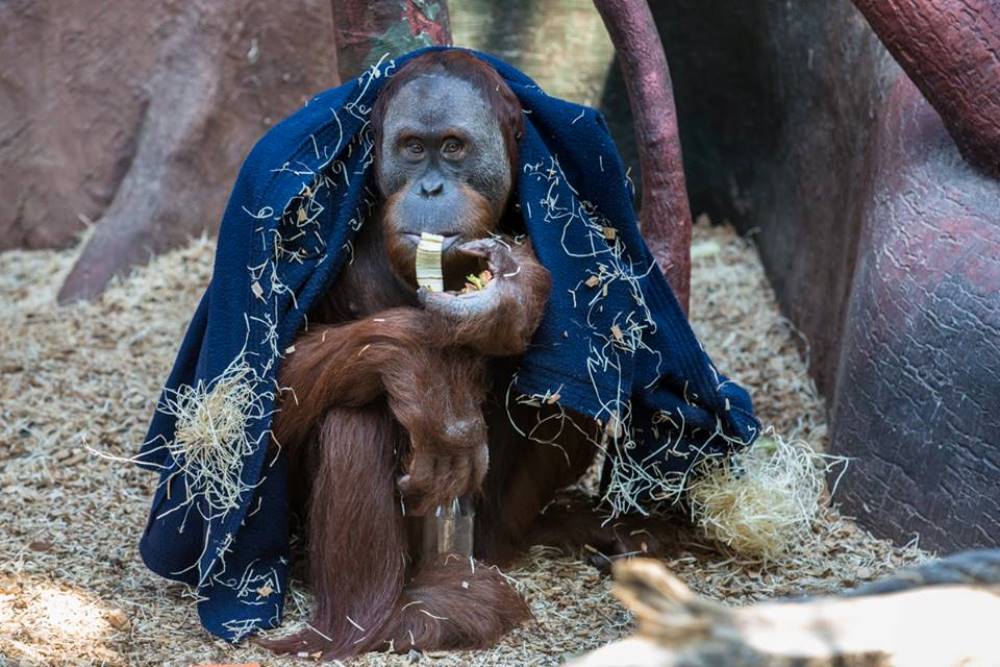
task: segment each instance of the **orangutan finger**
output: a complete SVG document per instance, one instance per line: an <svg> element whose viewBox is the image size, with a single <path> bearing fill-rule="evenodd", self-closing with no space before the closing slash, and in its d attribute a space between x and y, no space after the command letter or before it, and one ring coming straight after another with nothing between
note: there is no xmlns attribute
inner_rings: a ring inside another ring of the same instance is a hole
<svg viewBox="0 0 1000 667"><path fill-rule="evenodd" d="M421 507L422 500L416 490L416 486L413 479L409 475L405 475L397 479L397 486L402 496L407 513L417 515L422 515Z"/></svg>
<svg viewBox="0 0 1000 667"><path fill-rule="evenodd" d="M453 491L457 497L463 495L471 490L472 478L472 462L466 454L463 453L453 457Z"/></svg>
<svg viewBox="0 0 1000 667"><path fill-rule="evenodd" d="M433 469L434 461L432 457L416 452L409 463L407 471L398 484L401 492L411 499L424 495L430 481L433 477Z"/></svg>
<svg viewBox="0 0 1000 667"><path fill-rule="evenodd" d="M491 269L496 277L503 278L511 277L519 272L519 263L510 246L506 242L496 241L490 250L489 261L491 265Z"/></svg>
<svg viewBox="0 0 1000 667"><path fill-rule="evenodd" d="M509 274L516 271L518 267L518 262L513 254L511 246L504 240L493 238L479 239L465 243L459 249L469 254L485 258L488 262L490 270L495 276Z"/></svg>
<svg viewBox="0 0 1000 667"><path fill-rule="evenodd" d="M424 287L420 287L417 292L418 300L423 306L429 310L433 310L447 312L451 310L456 296L446 292L438 292L429 290Z"/></svg>
<svg viewBox="0 0 1000 667"><path fill-rule="evenodd" d="M413 460L410 467L409 473L419 485L425 486L435 477L436 457L425 453L421 453L414 456Z"/></svg>
<svg viewBox="0 0 1000 667"><path fill-rule="evenodd" d="M497 242L491 238L482 238L468 241L463 243L456 247L456 250L462 253L478 257L488 258Z"/></svg>
<svg viewBox="0 0 1000 667"><path fill-rule="evenodd" d="M474 475L475 485L478 489L483 482L488 471L489 463L489 450L488 445L484 445L477 447L473 457L475 471Z"/></svg>

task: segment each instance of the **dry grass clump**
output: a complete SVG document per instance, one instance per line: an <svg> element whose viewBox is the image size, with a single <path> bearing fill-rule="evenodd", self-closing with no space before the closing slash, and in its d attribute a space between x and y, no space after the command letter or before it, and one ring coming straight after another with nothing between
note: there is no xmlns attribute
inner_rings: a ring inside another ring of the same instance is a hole
<svg viewBox="0 0 1000 667"><path fill-rule="evenodd" d="M688 488L692 519L709 538L720 542L739 555L774 561L810 542L813 526L820 513L826 494L825 475L831 464L830 457L824 457L802 441L787 441L779 436L761 436L748 451L723 459L714 459L707 462L701 474L694 477Z"/></svg>
<svg viewBox="0 0 1000 667"><path fill-rule="evenodd" d="M241 479L244 460L256 450L257 443L247 438L246 425L251 416L260 417L264 413L256 389L256 373L246 362L238 359L210 384L200 380L193 386L183 385L163 398L158 409L177 418L175 439L164 445L178 465L177 473L185 476L190 499L201 498L209 512L222 514L239 508L241 496L246 489Z"/></svg>
<svg viewBox="0 0 1000 667"><path fill-rule="evenodd" d="M211 274L214 243L200 240L160 258L114 286L97 302L63 307L54 305L54 294L74 258L74 252L7 252L0 257L0 430L0 661L26 665L187 665L214 662L301 666L302 660L276 657L251 645L231 646L206 634L198 622L192 591L148 572L135 553L158 477L129 465L88 454L88 447L122 458L136 455L183 333ZM821 446L825 436L823 409L799 355L797 334L779 314L753 248L727 228L696 227L691 323L719 367L750 389L762 420L784 436ZM902 550L875 539L825 506L813 522L806 549L777 563L722 552L691 529L665 558L666 565L697 592L732 605L773 597L834 591L868 580L922 557L915 549ZM488 651L447 653L424 657L375 654L352 661L350 665L555 665L630 632L630 617L609 593L610 581L585 562L536 547L508 573L526 596L536 618ZM286 625L306 620L310 598L302 582L293 579L287 599ZM193 411L191 432L215 429L220 443L239 425L240 418L216 420Z"/></svg>
<svg viewBox="0 0 1000 667"><path fill-rule="evenodd" d="M824 479L831 466L847 463L821 455L827 440L825 406L806 370L809 348L804 338L781 313L751 241L737 237L726 226L711 227L706 216L700 216L693 233L691 323L718 368L750 390L766 433L747 453L727 461L710 461L705 475L691 479L692 518L708 536L745 560L773 561L803 556L805 545L814 545L815 522L833 519L824 509L828 501Z"/></svg>

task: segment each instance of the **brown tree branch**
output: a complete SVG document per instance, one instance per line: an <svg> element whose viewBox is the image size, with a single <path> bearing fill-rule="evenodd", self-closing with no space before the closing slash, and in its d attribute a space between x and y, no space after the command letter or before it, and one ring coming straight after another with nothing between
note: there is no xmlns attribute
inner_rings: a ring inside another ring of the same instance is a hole
<svg viewBox="0 0 1000 667"><path fill-rule="evenodd" d="M853 0L889 51L939 114L964 157L969 163L996 178L1000 178L1000 4L993 0Z"/></svg>
<svg viewBox="0 0 1000 667"><path fill-rule="evenodd" d="M641 171L642 195L640 221L643 234L685 311L688 307L690 286L691 215L684 176L676 113L669 71L662 44L647 2L637 1L594 0L616 49L626 84L633 117Z"/></svg>

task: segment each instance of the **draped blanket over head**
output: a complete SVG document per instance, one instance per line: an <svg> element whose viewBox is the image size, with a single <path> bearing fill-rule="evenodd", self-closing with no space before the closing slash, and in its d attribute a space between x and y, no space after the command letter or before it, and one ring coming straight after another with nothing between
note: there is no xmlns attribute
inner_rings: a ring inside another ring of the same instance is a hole
<svg viewBox="0 0 1000 667"><path fill-rule="evenodd" d="M351 257L352 241L376 204L369 112L381 85L418 51L393 61L385 59L356 80L320 94L261 138L243 165L222 220L212 280L192 320L154 416L139 462L161 474L139 551L151 570L197 588L201 621L210 632L231 640L280 623L289 563L286 461L269 448L269 426L278 392L277 371L310 307ZM519 98L525 112L516 201L540 261L552 274L553 286L547 312L511 384L508 400L545 400L596 418L605 427L598 445L607 453L601 489L608 505L618 512L645 508L658 501L675 501L691 468L706 457L724 455L753 441L758 428L747 393L718 373L702 349L640 235L632 205L632 188L602 116L593 109L550 97L522 73L491 56L474 54L495 68Z"/></svg>

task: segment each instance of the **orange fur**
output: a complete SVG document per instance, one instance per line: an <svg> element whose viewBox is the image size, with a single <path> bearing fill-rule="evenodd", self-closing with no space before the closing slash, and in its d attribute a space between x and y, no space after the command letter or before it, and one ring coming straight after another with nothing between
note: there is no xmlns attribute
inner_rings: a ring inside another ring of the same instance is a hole
<svg viewBox="0 0 1000 667"><path fill-rule="evenodd" d="M290 461L290 490L306 516L310 585L317 599L311 627L292 636L262 643L280 653L321 652L323 659L339 659L370 650L485 648L531 615L522 599L497 572L477 561L449 558L421 562L408 546L404 514L420 513L457 495L476 495L475 557L490 562L509 562L556 491L579 477L593 459L594 450L579 429L568 428L558 436L559 448L529 441L513 429L502 401L511 364L524 352L544 312L550 286L549 274L538 262L529 243L486 244L476 247L483 260L500 267L487 289L464 298L436 294L421 303L409 277L409 250L386 232L393 205L389 199L358 235L353 260L309 315L310 326L299 335L279 374L286 389L273 425L274 438ZM451 67L478 85L497 112L512 165L517 163L516 142L522 116L515 96L491 68L465 54L432 54L411 62L386 85L372 114L375 133L394 89L427 69ZM465 239L481 239L494 232L515 232L514 227L495 229L496 220L514 221L466 187L466 219L456 221ZM514 418L529 424L559 408L516 406ZM587 420L573 418L585 430L593 425Z"/></svg>

